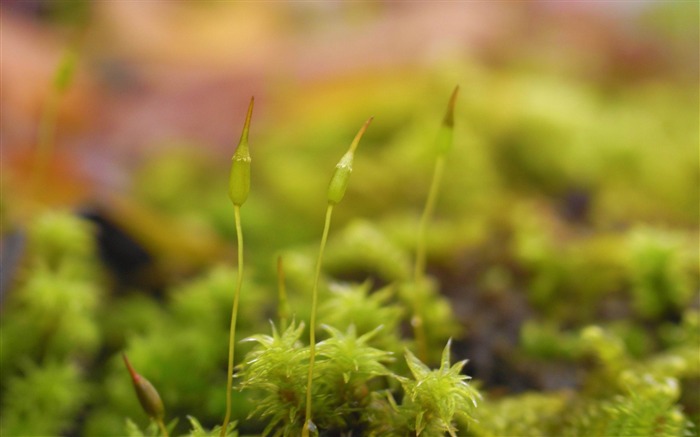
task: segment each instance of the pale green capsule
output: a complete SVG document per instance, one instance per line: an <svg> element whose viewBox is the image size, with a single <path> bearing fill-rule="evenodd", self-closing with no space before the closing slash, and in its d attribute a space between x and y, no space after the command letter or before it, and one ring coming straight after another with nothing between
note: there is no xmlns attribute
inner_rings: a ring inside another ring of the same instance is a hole
<svg viewBox="0 0 700 437"><path fill-rule="evenodd" d="M248 137L249 129L254 103L254 98L251 98L242 134L238 145L232 159L229 182L229 196L234 205L241 206L247 199L250 189L250 172L251 160L248 143Z"/></svg>
<svg viewBox="0 0 700 437"><path fill-rule="evenodd" d="M439 154L447 154L452 147L453 142L454 120L454 109L459 88L459 86L456 86L452 94L441 126L436 139L436 146Z"/></svg>
<svg viewBox="0 0 700 437"><path fill-rule="evenodd" d="M349 182L349 178L352 171L352 166L354 158L354 152L368 126L373 119L371 116L360 129L351 144L349 149L343 156L336 166L330 181L328 191L328 202L334 205L340 202L344 196Z"/></svg>
<svg viewBox="0 0 700 437"><path fill-rule="evenodd" d="M328 201L333 204L336 204L340 202L344 196L349 182L349 178L352 171L352 165L354 157L354 152L347 151L336 166L329 185L328 192Z"/></svg>

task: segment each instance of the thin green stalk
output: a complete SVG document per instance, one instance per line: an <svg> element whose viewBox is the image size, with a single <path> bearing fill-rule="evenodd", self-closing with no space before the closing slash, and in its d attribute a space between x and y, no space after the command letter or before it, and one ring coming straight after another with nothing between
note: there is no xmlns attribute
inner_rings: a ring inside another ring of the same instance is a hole
<svg viewBox="0 0 700 437"><path fill-rule="evenodd" d="M169 437L169 435L166 427L162 418L159 418L155 420L160 430L162 437Z"/></svg>
<svg viewBox="0 0 700 437"><path fill-rule="evenodd" d="M307 381L305 422L302 433L302 437L308 437L310 429L312 427L311 416L312 380L315 360L315 347L316 343L315 336L316 318L318 298L318 285L320 277L321 266L330 226L333 208L333 203L329 203L327 207L324 228L315 270L313 290L312 291L312 303L310 323L310 349L309 368Z"/></svg>
<svg viewBox="0 0 700 437"><path fill-rule="evenodd" d="M51 89L45 105L42 111L38 132L37 145L30 188L32 194L36 194L44 184L54 147L54 142L59 104L64 93L70 84L74 71L77 60L77 56L74 50L69 48L65 50L55 72Z"/></svg>
<svg viewBox="0 0 700 437"><path fill-rule="evenodd" d="M416 260L414 268L414 283L419 288L425 273L426 259L426 239L428 223L434 211L443 172L445 159L443 155L439 155L436 161L432 180L425 206L419 224L416 254ZM427 336L425 330L424 322L421 313L421 303L418 298L414 300L413 316L411 322L414 332L418 356L422 361L426 362L428 358Z"/></svg>
<svg viewBox="0 0 700 437"><path fill-rule="evenodd" d="M433 175L428 195L420 221L419 225L417 241L416 258L414 269L414 279L415 283L419 283L425 273L426 259L426 242L427 228L429 221L433 214L435 207L444 169L445 157L441 153L436 160Z"/></svg>
<svg viewBox="0 0 700 437"><path fill-rule="evenodd" d="M243 271L243 239L240 215L240 205L234 205L235 222L238 245L238 274L232 309L232 313L230 326L228 347L229 346L227 374L226 403L226 412L220 433L220 437L224 437L230 420L231 410L231 400L233 375L234 355L235 350L234 346L236 334L236 327L240 293L242 287Z"/></svg>
<svg viewBox="0 0 700 437"><path fill-rule="evenodd" d="M33 169L31 187L33 194L36 194L45 181L49 162L53 152L53 141L56 125L56 121L59 98L59 94L52 91L42 112L38 133L37 147Z"/></svg>
<svg viewBox="0 0 700 437"><path fill-rule="evenodd" d="M278 308L278 314L280 326L280 330L283 331L286 329L289 312L289 307L287 298L284 269L282 256L279 256L277 260L278 293L279 297Z"/></svg>

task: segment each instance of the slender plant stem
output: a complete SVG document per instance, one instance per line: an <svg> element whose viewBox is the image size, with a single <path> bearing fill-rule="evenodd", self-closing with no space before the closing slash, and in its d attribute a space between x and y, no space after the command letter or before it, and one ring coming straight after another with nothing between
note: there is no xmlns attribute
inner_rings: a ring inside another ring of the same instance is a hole
<svg viewBox="0 0 700 437"><path fill-rule="evenodd" d="M279 256L277 262L278 293L279 295L278 310L278 314L280 326L280 330L285 330L287 326L288 315L289 311L287 298L284 269L282 256Z"/></svg>
<svg viewBox="0 0 700 437"><path fill-rule="evenodd" d="M236 231L238 244L238 274L232 309L230 326L229 339L228 367L227 376L226 403L226 412L220 433L220 437L224 437L230 420L231 412L231 400L233 373L234 357L234 347L236 331L236 326L239 302L240 292L242 287L243 273L243 238L241 226L240 209L240 205L234 205L234 210Z"/></svg>
<svg viewBox="0 0 700 437"><path fill-rule="evenodd" d="M327 207L324 228L320 246L319 253L316 265L312 295L312 303L309 332L310 330L310 349L309 368L307 382L305 422L302 433L302 437L308 437L311 420L312 381L315 359L315 351L316 341L315 337L316 319L318 296L318 286L320 275L322 261L330 226L333 208L333 204L329 203Z"/></svg>
<svg viewBox="0 0 700 437"><path fill-rule="evenodd" d="M425 274L426 260L426 242L427 226L430 219L433 214L438 195L444 167L444 157L441 153L436 160L432 180L425 206L420 220L418 234L416 254L416 260L414 268L414 280L417 284Z"/></svg>
<svg viewBox="0 0 700 437"><path fill-rule="evenodd" d="M436 160L432 179L428 195L419 225L416 249L416 259L414 267L414 284L419 287L425 274L426 264L426 243L427 225L434 211L445 164L444 154L439 154ZM414 302L414 312L412 320L412 326L414 330L414 336L416 340L419 358L424 361L428 360L427 345L427 338L422 316L420 312L421 303L416 299Z"/></svg>
<svg viewBox="0 0 700 437"><path fill-rule="evenodd" d="M49 164L53 151L57 115L60 96L58 91L52 90L42 112L38 131L38 135L34 166L32 170L31 191L33 195L36 195L45 182Z"/></svg>
<svg viewBox="0 0 700 437"><path fill-rule="evenodd" d="M162 418L159 418L155 420L159 428L162 435L162 437L169 437L167 429Z"/></svg>

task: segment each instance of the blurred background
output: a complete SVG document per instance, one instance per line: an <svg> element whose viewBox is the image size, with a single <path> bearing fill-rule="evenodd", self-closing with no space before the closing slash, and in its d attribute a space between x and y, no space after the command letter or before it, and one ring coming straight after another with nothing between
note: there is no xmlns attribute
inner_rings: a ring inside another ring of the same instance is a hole
<svg viewBox="0 0 700 437"><path fill-rule="evenodd" d="M460 123L473 134L496 131L497 135L527 136L520 118L541 118L535 123L556 125L563 118L570 126L553 126L562 131L556 156L604 147L587 125L604 110L623 111L605 105L619 97L632 100L629 111L686 109L685 121L669 115L670 123L696 123L698 60L697 5L680 1L579 2L281 2L274 5L262 2L188 1L168 2L12 1L2 4L2 134L5 180L14 178L35 148L40 115L50 93L53 75L66 48L77 51L76 75L59 106L55 162L70 166L71 178L90 181L76 184L67 198L99 196L101 190L128 191L134 170L151 158L180 145L217 157L224 168L238 135L249 96L257 98L252 140L255 148L274 148L281 136L289 149L315 140L298 135L313 124L312 135L321 137L335 125L345 128L345 136L370 115L377 117L372 130L377 148L386 147L386 135L397 133L427 112L439 117L443 101L456 83L462 86ZM643 123L624 113L631 126L610 123L613 135L648 137L638 131L657 128L671 135L681 135L682 127ZM655 146L670 157L658 160L658 177L673 177L676 152L659 144ZM534 141L527 153L534 162L544 146ZM672 143L678 148L696 147L692 136ZM688 180L688 198L695 202L697 192ZM343 138L328 137L328 149ZM498 174L516 170L500 166ZM61 194L70 187L53 186ZM469 148L463 135L461 149ZM498 145L486 148L491 154Z"/></svg>
<svg viewBox="0 0 700 437"><path fill-rule="evenodd" d="M100 435L136 412L115 353L126 347L170 394L165 399L184 415L201 402L195 388L174 382L181 374L158 375L159 365L140 338L151 330L143 314L161 304L178 284L220 265L234 265L235 229L226 189L230 159L240 134L249 98L256 97L250 137L253 170L252 193L242 212L248 259L261 297L274 295L276 255L285 250L314 253L322 227L326 185L334 166L365 119L375 117L358 151L348 194L335 214L336 246L329 249L328 272L339 279L359 280L370 275L378 285L401 279L402 270L374 266L352 257L367 252L362 240L388 241L409 265L417 223L429 184L436 152L431 148L453 87L460 86L455 115L455 137L430 234L428 270L451 303L461 330L470 333L455 342L457 358L471 358L468 373L483 381L485 390L524 391L576 386L579 375L568 365L536 365L510 359L528 320L547 319L550 326L577 328L593 321L641 321L648 330L679 319L686 307L698 308L698 232L700 189L700 60L699 5L688 1L524 2L321 2L3 0L0 8L1 210L3 241L2 303L5 314L22 314L7 303L32 273L25 258L33 250L31 224L39 212L57 208L87 218L97 229L97 250L110 280L100 299L128 313L132 325L106 316L82 369L111 392L109 403L93 399L75 407L77 418L62 427L75 434ZM203 406L205 423L213 424L222 410L219 397ZM252 333L274 310L262 308L247 327ZM290 255L291 277L306 265ZM8 381L3 366L4 393L18 389ZM209 280L224 284L231 278L216 273ZM74 72L60 79L67 58ZM219 358L202 358L202 370ZM162 351L160 364L177 353ZM14 405L6 394L2 405Z"/></svg>
<svg viewBox="0 0 700 437"><path fill-rule="evenodd" d="M421 206L433 158L421 145L431 142L451 88L460 84L457 145L448 184L460 188L444 193L443 212L461 216L508 207L512 196L541 198L559 211L609 228L637 221L697 225L698 215L698 39L697 6L689 2L381 2L236 2L206 1L100 2L58 1L4 1L2 7L2 83L3 207L32 197L53 205L76 206L110 203L125 196L161 209L176 196L183 210L207 198L227 215L223 186L211 174L225 175L250 96L257 98L251 138L256 165L254 184L261 200L259 216L273 217L272 204L289 211L289 220L319 224L323 214L311 207L323 193L327 170L363 120L375 115L366 150L358 159L353 215L372 218L387 213L387 201L394 211ZM30 187L43 115L52 104L56 108L49 164L50 184L38 191ZM65 53L73 54L74 72L65 92L54 92L54 77ZM206 197L197 192L184 201L187 184L208 185ZM186 181L184 163L194 159L207 171L189 170L194 181ZM396 163L392 172L376 171ZM219 226L231 230L223 216Z"/></svg>

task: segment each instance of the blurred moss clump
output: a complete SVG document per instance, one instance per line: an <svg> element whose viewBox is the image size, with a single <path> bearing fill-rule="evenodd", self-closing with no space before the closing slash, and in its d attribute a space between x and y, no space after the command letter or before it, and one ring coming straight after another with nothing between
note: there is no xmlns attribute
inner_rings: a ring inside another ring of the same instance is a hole
<svg viewBox="0 0 700 437"><path fill-rule="evenodd" d="M0 432L4 435L56 435L68 432L76 428L75 419L95 393L86 376L89 367L96 361L101 339L99 319L104 292L100 267L96 260L90 224L66 212L51 212L35 217L28 225L28 253L16 280L17 284L6 304L0 327L2 382L2 412L0 416Z"/></svg>

